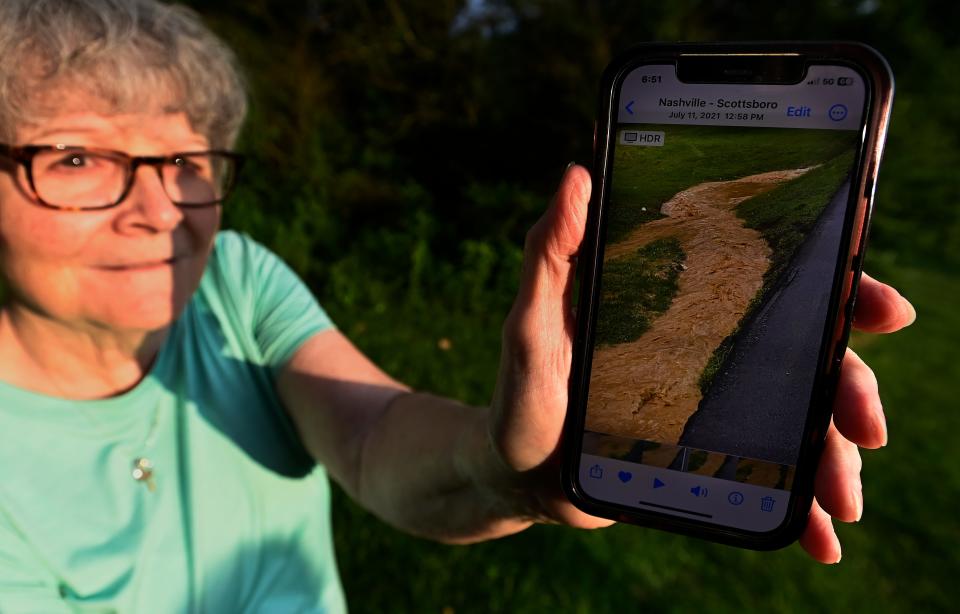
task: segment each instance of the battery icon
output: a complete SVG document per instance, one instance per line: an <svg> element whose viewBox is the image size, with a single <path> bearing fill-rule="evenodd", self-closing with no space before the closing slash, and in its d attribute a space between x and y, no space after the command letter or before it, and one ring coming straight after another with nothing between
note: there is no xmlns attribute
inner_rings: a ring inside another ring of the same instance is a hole
<svg viewBox="0 0 960 614"><path fill-rule="evenodd" d="M848 86L853 85L854 81L852 77L838 77L836 82L838 86Z"/></svg>

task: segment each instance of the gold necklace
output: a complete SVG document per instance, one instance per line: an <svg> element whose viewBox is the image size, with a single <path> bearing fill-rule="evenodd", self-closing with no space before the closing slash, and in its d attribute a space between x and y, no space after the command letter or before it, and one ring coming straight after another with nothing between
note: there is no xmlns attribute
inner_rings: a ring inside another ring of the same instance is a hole
<svg viewBox="0 0 960 614"><path fill-rule="evenodd" d="M154 493L156 489L154 463L145 453L152 447L156 439L160 403L158 402L154 407L150 426L147 434L139 447L145 454L132 457L131 477L136 481L145 484L149 492ZM142 385L143 379L148 378L160 357L162 345L141 379L135 386ZM99 426L86 410L80 410L88 420ZM128 452L132 453L132 448L125 446Z"/></svg>
<svg viewBox="0 0 960 614"><path fill-rule="evenodd" d="M150 458L144 455L133 456L131 475L134 480L145 484L151 493L156 492L154 465ZM159 415L159 402L154 408L153 414L149 430L141 445L141 449L145 451L151 447L155 441L157 433L156 429ZM92 418L91 414L77 405L77 409L92 424L100 431L102 436L105 432L100 423ZM50 383L61 394L61 398L69 399L69 395L64 394L64 390L54 378L49 378ZM148 377L160 355L163 348L163 343L143 377ZM39 365L28 349L24 347L23 350L33 363L46 373L46 368ZM143 378L136 384L139 385Z"/></svg>
<svg viewBox="0 0 960 614"><path fill-rule="evenodd" d="M133 449L127 443L122 446L132 457L131 477L136 481L145 484L150 493L156 492L154 463L146 454L155 442L158 434L157 427L159 420L159 408L159 401L154 407L150 426L146 436L138 446L142 453L133 457ZM106 431L99 420L94 419L89 411L78 405L76 409L83 415L89 423L93 424L102 435L101 439L105 441Z"/></svg>

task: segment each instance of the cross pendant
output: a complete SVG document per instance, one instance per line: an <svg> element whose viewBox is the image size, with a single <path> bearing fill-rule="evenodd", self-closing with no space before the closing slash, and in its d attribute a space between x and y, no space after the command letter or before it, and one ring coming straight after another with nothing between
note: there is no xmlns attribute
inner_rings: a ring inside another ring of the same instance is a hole
<svg viewBox="0 0 960 614"><path fill-rule="evenodd" d="M156 488L154 480L154 475L152 462L147 457L139 457L133 460L132 476L136 481L144 482L150 492L155 492Z"/></svg>

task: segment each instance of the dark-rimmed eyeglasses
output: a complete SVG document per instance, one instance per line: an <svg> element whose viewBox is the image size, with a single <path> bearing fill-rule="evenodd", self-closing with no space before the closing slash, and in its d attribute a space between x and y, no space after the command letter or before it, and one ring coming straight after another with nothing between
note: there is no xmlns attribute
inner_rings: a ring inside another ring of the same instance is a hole
<svg viewBox="0 0 960 614"><path fill-rule="evenodd" d="M37 202L45 207L62 210L99 210L116 206L124 200L132 188L138 167L145 165L154 167L167 195L174 204L183 207L205 207L223 202L234 188L243 157L235 152L216 150L183 152L160 156L132 156L124 152L106 149L64 145L33 145L15 146L0 144L0 157L6 157L22 165L25 170L27 183Z"/></svg>

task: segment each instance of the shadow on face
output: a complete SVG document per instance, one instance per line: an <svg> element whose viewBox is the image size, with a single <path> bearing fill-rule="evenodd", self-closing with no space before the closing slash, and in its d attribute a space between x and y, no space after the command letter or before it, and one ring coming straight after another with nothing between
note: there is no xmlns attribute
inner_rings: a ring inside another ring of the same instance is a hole
<svg viewBox="0 0 960 614"><path fill-rule="evenodd" d="M22 165L5 166L0 176L0 267L16 303L69 325L121 332L151 331L164 328L176 319L198 286L220 224L220 205L183 209L172 202L155 167L138 167L130 190L117 207L99 210L55 210L38 204ZM134 113L107 115L88 112L73 112L52 117L41 124L21 127L17 132L17 145L62 145L118 150L134 156L157 155L209 149L208 139L194 131L184 113ZM56 175L58 181L79 183L97 162L73 157L63 163L68 168Z"/></svg>

